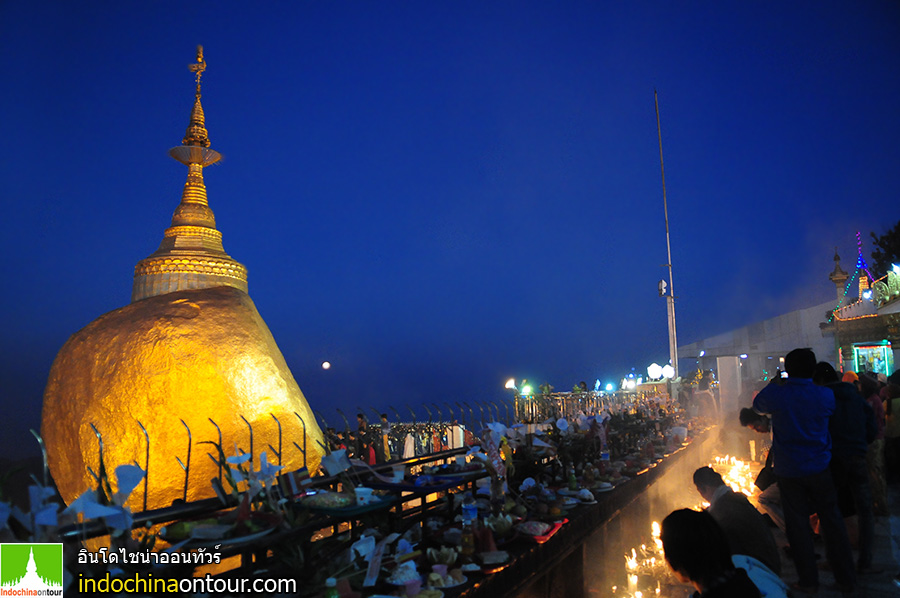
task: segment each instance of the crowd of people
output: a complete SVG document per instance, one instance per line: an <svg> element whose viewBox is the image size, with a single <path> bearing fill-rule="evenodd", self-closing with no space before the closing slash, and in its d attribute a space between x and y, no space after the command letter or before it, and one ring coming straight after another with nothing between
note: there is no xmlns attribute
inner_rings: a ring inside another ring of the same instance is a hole
<svg viewBox="0 0 900 598"><path fill-rule="evenodd" d="M391 461L392 453L390 439L391 425L385 412L380 415L380 424L370 426L364 413L357 413L357 430L352 430L348 428L343 432L331 427L326 428L326 437L330 450L346 450L348 457L358 459L370 465L374 465Z"/></svg>
<svg viewBox="0 0 900 598"><path fill-rule="evenodd" d="M663 521L661 538L667 562L679 579L695 586L699 598L815 595L820 587L819 568L831 570L835 588L848 596L856 595L859 577L882 573L873 559L875 517L888 515L887 485L900 475L900 370L883 379L867 373L845 372L842 376L827 362L819 362L811 349L794 349L784 359L787 377L777 376L754 396L752 406L741 410L740 423L771 440L766 465L756 484L764 491L758 497L759 511L740 493L733 492L713 469L704 466L694 473L694 485L710 506L702 512L685 509L673 512ZM788 587L780 577L782 571L781 556L771 530L776 525L784 530L789 544L784 551L793 561L799 578ZM824 545L827 564L818 565L815 544L818 538ZM900 587L900 574L893 581Z"/></svg>

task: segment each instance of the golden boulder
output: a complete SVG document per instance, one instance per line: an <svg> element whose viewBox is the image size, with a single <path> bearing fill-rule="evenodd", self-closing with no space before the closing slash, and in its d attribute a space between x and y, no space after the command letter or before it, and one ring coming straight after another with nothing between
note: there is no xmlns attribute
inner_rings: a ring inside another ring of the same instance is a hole
<svg viewBox="0 0 900 598"><path fill-rule="evenodd" d="M69 339L53 362L44 396L41 431L47 447L50 470L66 503L96 484L87 469L99 469L99 443L91 423L102 436L105 465L110 472L119 464L135 463L147 470L147 509L167 506L184 495L186 473L182 465L190 460L186 499L190 501L214 495L211 481L220 471L206 453L217 454L213 446L202 441L219 441L219 428L226 457L235 454L235 447L250 453L252 436L254 463L265 450L270 462L278 462L270 446L278 450L280 422L282 462L287 472L305 466L314 473L320 464L322 434L273 337L249 296L239 289L225 286L173 292L143 299L99 317ZM136 488L128 503L135 512L143 508L144 482ZM308 451L306 457L295 447L294 442Z"/></svg>

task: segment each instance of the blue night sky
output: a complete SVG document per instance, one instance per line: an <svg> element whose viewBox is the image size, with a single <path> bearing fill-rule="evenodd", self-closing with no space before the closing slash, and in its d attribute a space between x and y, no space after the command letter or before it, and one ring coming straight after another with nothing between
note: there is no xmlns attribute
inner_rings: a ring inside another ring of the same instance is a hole
<svg viewBox="0 0 900 598"><path fill-rule="evenodd" d="M264 2L55 2L11 0L0 3L0 171L3 332L0 347L0 399L7 422L1 443L14 454L34 445L26 429L39 426L41 396L53 358L68 337L98 316L129 303L133 266L156 249L179 200L187 169L166 155L184 136L193 96L195 45L204 44L203 101L212 147L226 156L204 176L226 251L249 268L250 293L311 405L329 415L334 409L501 398L505 379L514 376L568 390L577 382L612 381L668 358L665 300L657 296L657 281L666 276L665 226L653 90L659 91L680 345L834 297L829 279L835 245L852 272L857 232L882 234L900 219L900 154L900 6L895 2Z"/></svg>

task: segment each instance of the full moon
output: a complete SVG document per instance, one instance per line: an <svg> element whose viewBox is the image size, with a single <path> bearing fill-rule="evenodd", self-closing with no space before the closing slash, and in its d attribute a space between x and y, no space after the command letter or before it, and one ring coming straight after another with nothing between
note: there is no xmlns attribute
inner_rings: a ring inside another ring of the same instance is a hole
<svg viewBox="0 0 900 598"><path fill-rule="evenodd" d="M327 361L326 361L322 363L322 367L325 371L326 370L330 369L331 365L331 363Z"/></svg>

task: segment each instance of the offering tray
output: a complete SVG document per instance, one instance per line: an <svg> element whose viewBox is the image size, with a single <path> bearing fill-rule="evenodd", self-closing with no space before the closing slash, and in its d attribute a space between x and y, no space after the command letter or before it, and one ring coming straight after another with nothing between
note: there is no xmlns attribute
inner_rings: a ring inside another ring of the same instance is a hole
<svg viewBox="0 0 900 598"><path fill-rule="evenodd" d="M542 544L546 542L561 529L564 524L568 523L568 519L564 518L551 524L550 528L540 536L534 536L520 532L520 537L522 537L533 541L539 544Z"/></svg>
<svg viewBox="0 0 900 598"><path fill-rule="evenodd" d="M453 488L463 483L464 478L460 476L418 476L412 479L405 479L400 482L385 482L375 479L367 480L366 485L372 489L406 492L418 494L428 494ZM425 480L425 482L417 482L417 480ZM425 478L431 478L429 481Z"/></svg>
<svg viewBox="0 0 900 598"><path fill-rule="evenodd" d="M351 517L377 510L388 507L396 501L395 497L391 496L376 496L372 496L372 500L369 504L359 505L354 503L344 506L327 506L315 503L314 501L301 499L297 504L307 509L312 513L340 518Z"/></svg>

